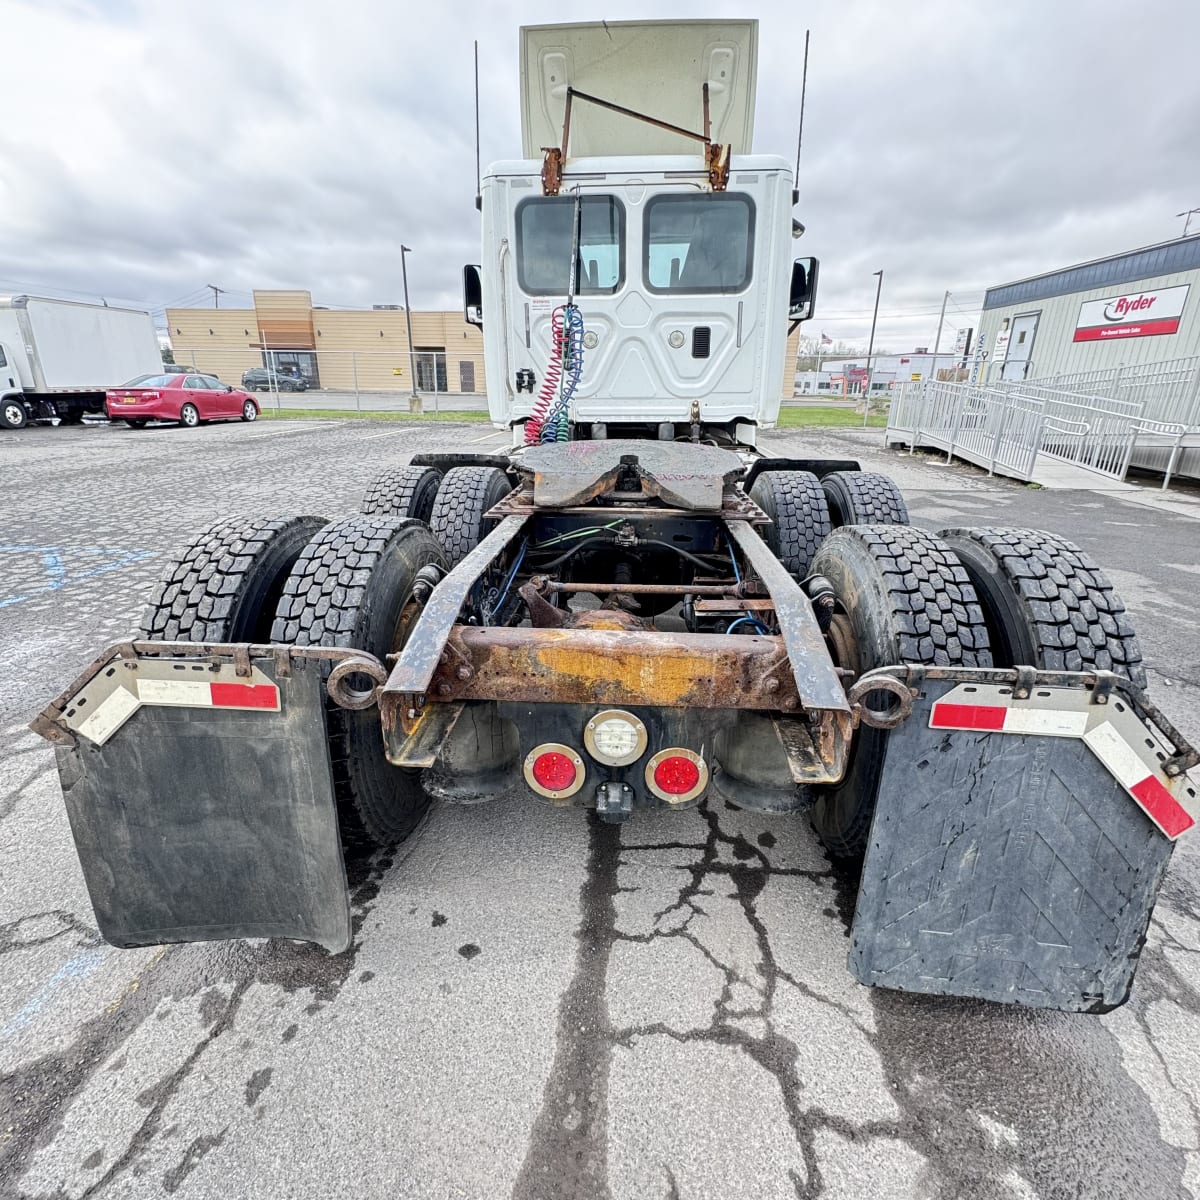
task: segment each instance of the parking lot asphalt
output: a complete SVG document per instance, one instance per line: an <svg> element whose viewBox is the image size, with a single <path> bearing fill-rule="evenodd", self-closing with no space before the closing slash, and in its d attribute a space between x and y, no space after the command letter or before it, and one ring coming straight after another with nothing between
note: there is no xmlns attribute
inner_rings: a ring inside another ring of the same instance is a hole
<svg viewBox="0 0 1200 1200"><path fill-rule="evenodd" d="M1151 928L1130 1003L1104 1017L1072 1016L864 989L846 971L848 891L802 817L768 817L719 807L638 817L620 828L516 798L435 810L420 836L397 853L354 864L355 947L343 956L288 942L248 942L119 952L99 940L67 826L52 753L24 724L105 645L130 632L170 550L215 518L245 513L351 513L374 474L422 449L500 449L505 435L480 425L379 424L346 420L132 430L100 427L0 433L0 730L0 1197L631 1197L877 1197L1002 1200L1200 1196L1200 837L1179 843ZM1194 740L1200 737L1200 523L1188 514L1093 491L1043 491L882 449L880 432L790 430L763 438L768 453L857 457L898 479L919 525L999 524L1050 528L1079 542L1105 565L1134 614L1157 703Z"/></svg>

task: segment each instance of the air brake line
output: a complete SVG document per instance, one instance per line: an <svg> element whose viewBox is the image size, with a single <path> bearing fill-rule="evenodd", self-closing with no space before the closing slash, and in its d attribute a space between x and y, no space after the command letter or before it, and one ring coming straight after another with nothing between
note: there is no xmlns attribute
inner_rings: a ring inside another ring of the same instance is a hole
<svg viewBox="0 0 1200 1200"><path fill-rule="evenodd" d="M524 427L524 441L526 445L569 441L570 404L582 376L584 325L581 310L574 304L581 235L582 197L577 187L575 194L568 292L565 304L554 309L551 315L551 353L538 398Z"/></svg>

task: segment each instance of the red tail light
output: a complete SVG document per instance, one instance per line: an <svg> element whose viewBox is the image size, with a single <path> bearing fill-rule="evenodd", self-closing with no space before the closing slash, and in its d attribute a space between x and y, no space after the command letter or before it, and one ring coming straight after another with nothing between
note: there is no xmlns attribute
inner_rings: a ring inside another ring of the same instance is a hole
<svg viewBox="0 0 1200 1200"><path fill-rule="evenodd" d="M694 799L701 794L708 785L709 773L707 765L701 756L688 749L676 747L661 751L649 760L645 769L645 779L647 787L652 793L671 804L683 803Z"/></svg>
<svg viewBox="0 0 1200 1200"><path fill-rule="evenodd" d="M550 751L537 756L532 766L532 772L536 780L544 788L551 791L560 792L570 787L575 781L577 773L576 767L569 757L556 751Z"/></svg>
<svg viewBox="0 0 1200 1200"><path fill-rule="evenodd" d="M528 754L524 763L524 775L527 783L537 793L551 799L566 799L578 792L583 785L585 774L584 762L575 751L567 746L555 743L547 743L537 747Z"/></svg>
<svg viewBox="0 0 1200 1200"><path fill-rule="evenodd" d="M699 781L700 775L699 769L691 759L680 756L671 756L661 761L654 770L654 780L662 791L675 795L680 795L691 791Z"/></svg>

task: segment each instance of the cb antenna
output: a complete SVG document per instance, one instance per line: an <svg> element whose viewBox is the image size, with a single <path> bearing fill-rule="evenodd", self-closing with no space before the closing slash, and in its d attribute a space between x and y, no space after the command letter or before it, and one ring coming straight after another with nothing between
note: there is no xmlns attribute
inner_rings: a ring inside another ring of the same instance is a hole
<svg viewBox="0 0 1200 1200"><path fill-rule="evenodd" d="M481 191L480 136L479 93L479 65L478 42L477 38L474 42L474 78L475 100L475 154L476 176L476 208L481 211L482 204Z"/></svg>
<svg viewBox="0 0 1200 1200"><path fill-rule="evenodd" d="M802 77L802 86L796 159L796 163L794 179L794 190L798 199L799 168L803 134L807 73L809 50L810 30L806 30L804 48L804 55Z"/></svg>

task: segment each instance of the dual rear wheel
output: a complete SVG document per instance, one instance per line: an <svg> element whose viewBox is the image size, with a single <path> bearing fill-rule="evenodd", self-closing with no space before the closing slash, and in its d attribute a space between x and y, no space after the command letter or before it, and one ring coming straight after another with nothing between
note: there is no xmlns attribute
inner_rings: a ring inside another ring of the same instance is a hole
<svg viewBox="0 0 1200 1200"><path fill-rule="evenodd" d="M447 565L444 553L425 523L408 518L385 515L360 515L329 523L313 516L274 521L253 518L216 523L187 545L168 568L142 619L142 635L152 639L206 642L249 642L362 648L381 660L402 648L416 610L412 594L416 573L427 564ZM327 700L326 721L340 829L344 846L393 845L415 831L430 804L417 772L393 768L384 757L377 712L344 710Z"/></svg>
<svg viewBox="0 0 1200 1200"><path fill-rule="evenodd" d="M937 536L912 527L871 525L839 528L822 544L811 570L831 580L838 601L829 640L835 663L857 675L890 664L983 667L1029 666L1050 671L1112 670L1144 689L1147 680L1138 642L1123 605L1109 581L1085 552L1071 542L1040 531L1017 529L950 529ZM833 857L856 860L866 851L887 745L886 732L860 726L842 783L818 790L811 818L819 836Z"/></svg>

